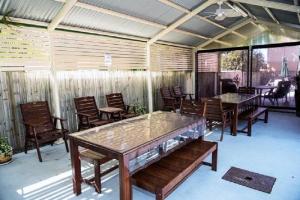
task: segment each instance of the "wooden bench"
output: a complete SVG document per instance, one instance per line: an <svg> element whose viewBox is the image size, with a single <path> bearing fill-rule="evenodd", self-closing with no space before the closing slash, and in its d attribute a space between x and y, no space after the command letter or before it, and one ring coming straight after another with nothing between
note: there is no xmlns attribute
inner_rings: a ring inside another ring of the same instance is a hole
<svg viewBox="0 0 300 200"><path fill-rule="evenodd" d="M268 108L261 107L257 107L255 108L244 112L238 117L245 120L247 120L247 126L239 132L243 132L247 133L248 136L251 136L252 132L252 126L255 121L259 120L263 120L265 122L263 123L268 123ZM263 115L261 114L264 114L264 119L260 119L259 116ZM248 129L247 130L247 131L244 130Z"/></svg>
<svg viewBox="0 0 300 200"><path fill-rule="evenodd" d="M198 139L191 142L176 150L160 160L139 171L132 176L132 184L133 184L148 191L156 194L156 200L163 200L173 191L190 175L202 164L208 165L212 167L212 170L217 171L217 142L211 142L205 141ZM212 153L212 163L207 163L202 161Z"/></svg>

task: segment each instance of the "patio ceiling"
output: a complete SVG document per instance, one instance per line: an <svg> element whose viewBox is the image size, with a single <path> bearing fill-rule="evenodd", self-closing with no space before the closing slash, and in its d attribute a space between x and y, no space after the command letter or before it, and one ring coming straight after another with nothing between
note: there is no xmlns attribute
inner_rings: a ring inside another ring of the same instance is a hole
<svg viewBox="0 0 300 200"><path fill-rule="evenodd" d="M117 0L0 0L0 16L11 10L14 10L10 17L18 18L22 23L22 19L29 20L33 23L38 23L43 22L51 30L58 28L82 30L83 32L90 31L101 31L102 34L121 34L127 36L133 36L145 41L149 40L150 43L161 41L174 43L191 46L204 48L211 43L217 43L224 46L232 46L231 41L222 40L227 34L231 34L240 39L246 40L248 38L243 33L239 32L240 24L248 25L245 21L249 23L259 23L256 20L275 23L279 26L283 25L295 28L300 28L299 4L298 0L255 0L251 1L247 0L238 0L228 1L223 4L225 8L233 7L243 10L248 16L242 17L228 18L220 22L206 16L217 9L217 0ZM252 19L247 21L248 18Z"/></svg>

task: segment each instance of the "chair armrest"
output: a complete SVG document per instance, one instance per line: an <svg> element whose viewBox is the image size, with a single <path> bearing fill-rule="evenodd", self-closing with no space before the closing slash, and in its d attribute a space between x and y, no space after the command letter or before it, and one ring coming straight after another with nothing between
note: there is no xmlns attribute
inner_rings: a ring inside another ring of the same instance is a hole
<svg viewBox="0 0 300 200"><path fill-rule="evenodd" d="M76 114L79 116L88 117L86 118L91 117L91 115L84 113L77 112Z"/></svg>
<svg viewBox="0 0 300 200"><path fill-rule="evenodd" d="M27 126L29 126L33 128L35 128L45 125L45 123L35 123L23 121L23 124Z"/></svg>

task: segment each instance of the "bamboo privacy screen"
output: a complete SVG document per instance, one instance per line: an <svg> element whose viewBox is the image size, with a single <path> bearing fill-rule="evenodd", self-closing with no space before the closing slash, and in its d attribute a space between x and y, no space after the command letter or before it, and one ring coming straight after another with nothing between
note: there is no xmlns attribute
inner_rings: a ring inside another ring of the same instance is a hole
<svg viewBox="0 0 300 200"><path fill-rule="evenodd" d="M95 96L99 107L106 106L105 95L114 92L122 92L125 102L130 105L139 103L147 107L148 103L146 60L145 43L104 37L88 36L75 33L64 33L60 32L48 33L39 29L16 27L11 30L5 28L0 35L1 39L0 70L5 68L5 72L0 72L0 135L8 138L15 151L22 150L24 143L24 130L20 113L19 104L34 101L48 100L51 111L58 107L62 117L68 119L68 128L72 131L77 130L77 121L75 113L73 98L83 96ZM186 84L191 82L191 59L188 55L189 50L184 48L168 47L161 45L159 49L161 54L157 59L161 60L158 67L153 65L157 70L152 75L154 102L154 109L158 111L161 107L159 88L163 86L181 85L184 89ZM104 62L104 54L109 54L112 59L112 66L107 66ZM59 106L52 97L58 92ZM24 71L14 72L16 66ZM38 70L42 68L47 70Z"/></svg>

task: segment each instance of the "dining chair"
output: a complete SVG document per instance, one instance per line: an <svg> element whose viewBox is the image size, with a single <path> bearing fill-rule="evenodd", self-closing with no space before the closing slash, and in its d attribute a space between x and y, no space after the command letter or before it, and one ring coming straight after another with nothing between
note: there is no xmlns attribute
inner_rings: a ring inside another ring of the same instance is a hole
<svg viewBox="0 0 300 200"><path fill-rule="evenodd" d="M21 112L23 120L23 123L25 127L25 141L24 150L27 155L28 144L32 142L35 146L37 151L39 161L42 162L42 159L40 151L40 146L44 144L49 144L53 145L53 144L57 139L61 138L64 140L65 144L66 151L69 152L67 141L67 135L70 134L68 130L64 128L64 123L66 120L51 115L49 107L47 101L40 101L36 102L32 102L23 104L20 104ZM57 127L60 122L60 129Z"/></svg>
<svg viewBox="0 0 300 200"><path fill-rule="evenodd" d="M76 113L78 117L78 131L83 130L81 129L86 129L90 128L107 124L113 122L109 119L103 119L98 109L94 96L88 96L84 97L74 98L74 101L76 109Z"/></svg>
<svg viewBox="0 0 300 200"><path fill-rule="evenodd" d="M212 129L213 124L220 124L222 128L221 130L221 134L220 141L222 141L225 128L229 126L230 126L231 133L233 132L233 128L232 117L233 110L231 109L223 109L221 99L211 98L209 98L205 100L204 105L204 117L206 117L208 128L209 126L209 130L213 130Z"/></svg>

